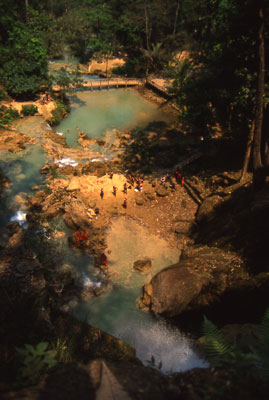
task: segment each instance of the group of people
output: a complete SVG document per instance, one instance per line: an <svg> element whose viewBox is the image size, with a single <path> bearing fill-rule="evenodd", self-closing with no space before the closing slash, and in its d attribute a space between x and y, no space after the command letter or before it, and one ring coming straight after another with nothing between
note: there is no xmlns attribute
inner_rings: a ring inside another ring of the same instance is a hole
<svg viewBox="0 0 269 400"><path fill-rule="evenodd" d="M118 188L115 186L113 186L113 190L112 192L115 197L116 197ZM123 193L126 194L127 194L127 186L126 182L123 186ZM100 191L100 196L103 201L104 195L104 190L102 187ZM127 198L124 198L123 205L124 208L127 208ZM97 216L96 210L95 208L95 213ZM99 209L97 209L98 211L98 215L99 213Z"/></svg>
<svg viewBox="0 0 269 400"><path fill-rule="evenodd" d="M51 100L52 102L52 98L51 97L47 92L43 98L41 98L40 103L44 105L44 104L48 104Z"/></svg>
<svg viewBox="0 0 269 400"><path fill-rule="evenodd" d="M76 243L77 245L82 244L86 242L88 238L88 236L87 232L83 232L81 233L78 231L75 232L75 237Z"/></svg>

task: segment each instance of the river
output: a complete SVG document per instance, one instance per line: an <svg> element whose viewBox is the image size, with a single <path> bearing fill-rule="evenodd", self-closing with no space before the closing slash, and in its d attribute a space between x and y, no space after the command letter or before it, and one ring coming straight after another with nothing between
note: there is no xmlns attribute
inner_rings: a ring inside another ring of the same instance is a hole
<svg viewBox="0 0 269 400"><path fill-rule="evenodd" d="M157 365L162 362L162 371L166 373L173 371L181 371L207 365L196 354L192 347L192 339L183 334L177 329L168 325L165 321L137 308L136 301L140 294L142 286L159 270L178 261L179 255L178 249L169 247L165 240L156 235L151 234L135 221L124 217L113 218L107 233L107 243L109 251L109 264L111 271L111 279L103 295L83 301L70 303L69 309L78 319L87 320L90 324L124 340L135 347L138 357L146 364L153 356ZM144 126L149 122L155 120L169 121L170 116L165 115L154 105L148 102L132 89L114 89L94 92L79 92L71 96L71 113L55 129L64 135L69 147L78 147L77 138L78 129L83 131L92 138L102 138L114 130L127 130ZM4 190L2 198L1 228L9 221L16 220L27 229L25 216L27 211L22 200L27 194L32 194L32 186L41 184L43 179L39 173L46 160L46 156L40 145L42 141L36 117L32 117L19 122L16 128L38 138L38 143L19 153L3 154L1 164L4 173L12 182L11 187ZM92 258L84 254L72 251L69 247L66 237L55 242L56 247L62 246L63 263L68 263L72 267L78 283L86 288L93 286L102 286L102 276L94 266ZM133 262L145 256L152 260L152 269L147 274L143 275L133 270ZM54 224L54 229L70 233L60 220L60 225ZM110 140L113 142L113 133Z"/></svg>

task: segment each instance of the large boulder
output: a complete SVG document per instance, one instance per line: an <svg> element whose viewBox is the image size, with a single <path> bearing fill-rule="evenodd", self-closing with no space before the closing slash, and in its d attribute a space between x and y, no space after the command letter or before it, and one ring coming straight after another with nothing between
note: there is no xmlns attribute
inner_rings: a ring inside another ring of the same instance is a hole
<svg viewBox="0 0 269 400"><path fill-rule="evenodd" d="M215 210L218 205L223 202L223 197L222 197L218 195L214 195L212 196L206 197L202 203L201 204L197 212L196 217L196 222L200 222L214 216Z"/></svg>
<svg viewBox="0 0 269 400"><path fill-rule="evenodd" d="M65 205L65 211L64 220L65 222L70 228L75 229L87 230L91 225L91 218L89 214L89 210L87 206L81 201L74 198L73 197L69 203Z"/></svg>
<svg viewBox="0 0 269 400"><path fill-rule="evenodd" d="M172 317L176 316L185 311L202 309L216 302L219 298L235 281L243 278L244 270L242 260L233 253L229 252L225 252L217 248L212 248L205 246L193 247L184 252L179 263L168 267L162 270L154 276L149 284L145 285L143 295L139 302L140 308L148 308L157 314L163 314ZM246 272L246 278L249 278Z"/></svg>

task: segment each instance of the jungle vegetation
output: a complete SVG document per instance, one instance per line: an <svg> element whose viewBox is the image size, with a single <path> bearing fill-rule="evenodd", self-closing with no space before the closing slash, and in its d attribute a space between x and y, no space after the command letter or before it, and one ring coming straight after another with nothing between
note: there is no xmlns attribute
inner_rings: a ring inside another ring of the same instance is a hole
<svg viewBox="0 0 269 400"><path fill-rule="evenodd" d="M268 3L263 0L244 0L237 2L230 0L173 0L166 2L159 0L62 0L26 0L22 2L0 0L1 11L0 20L0 82L11 96L22 99L31 98L43 87L50 84L48 76L48 59L61 58L67 44L74 55L83 63L90 61L93 56L109 58L119 55L125 57L127 61L124 67L119 68L117 72L129 76L146 76L150 74L165 76L174 79L173 95L179 106L179 117L184 123L193 124L197 133L206 136L211 136L216 126L236 140L242 140L242 154L246 153L241 175L244 179L251 153L255 184L259 187L265 180L269 162L269 140L268 69L266 65L269 51L268 40L269 32ZM185 51L184 59L176 57Z"/></svg>

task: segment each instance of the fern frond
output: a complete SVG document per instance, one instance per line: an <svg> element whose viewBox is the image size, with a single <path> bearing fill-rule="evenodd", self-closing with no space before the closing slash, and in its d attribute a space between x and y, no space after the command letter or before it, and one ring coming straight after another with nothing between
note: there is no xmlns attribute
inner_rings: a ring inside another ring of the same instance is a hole
<svg viewBox="0 0 269 400"><path fill-rule="evenodd" d="M264 351L269 354L269 307L266 311L260 326L260 344Z"/></svg>
<svg viewBox="0 0 269 400"><path fill-rule="evenodd" d="M204 318L202 330L205 337L205 346L204 344L206 354L209 360L214 364L220 364L224 361L224 357L225 357L230 353L232 349L230 345L226 341L224 337L218 328L210 321L205 317Z"/></svg>

